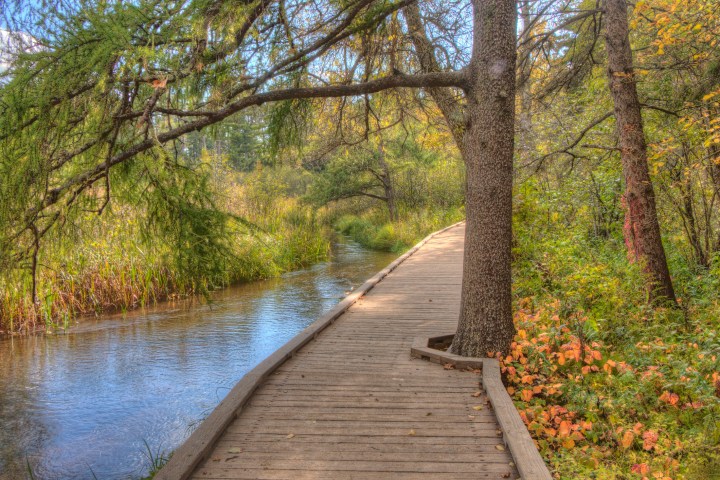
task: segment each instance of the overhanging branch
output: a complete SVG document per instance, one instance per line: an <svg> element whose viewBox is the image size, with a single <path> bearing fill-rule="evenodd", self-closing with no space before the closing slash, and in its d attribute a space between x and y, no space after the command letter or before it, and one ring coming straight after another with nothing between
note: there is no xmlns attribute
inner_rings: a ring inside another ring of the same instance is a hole
<svg viewBox="0 0 720 480"><path fill-rule="evenodd" d="M265 103L296 99L329 98L352 96L374 93L394 88L452 87L464 88L466 84L466 70L451 72L437 72L412 75L390 75L366 82L347 85L336 85L313 87L290 88L250 95L237 100L216 111L193 112L203 117L166 131L136 144L113 156L92 169L71 178L62 185L50 190L39 211L56 203L67 190L77 188L82 191L103 176L108 169L154 147L180 137L193 131L197 131L221 121L236 113L253 106L258 106ZM27 216L34 216L38 210L34 209Z"/></svg>

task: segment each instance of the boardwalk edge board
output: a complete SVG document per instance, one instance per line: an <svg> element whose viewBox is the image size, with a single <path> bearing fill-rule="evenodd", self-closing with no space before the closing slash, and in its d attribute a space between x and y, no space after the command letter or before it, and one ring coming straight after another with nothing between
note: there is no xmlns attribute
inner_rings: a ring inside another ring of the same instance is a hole
<svg viewBox="0 0 720 480"><path fill-rule="evenodd" d="M511 454L517 469L521 476L522 480L552 480L552 476L504 386L501 379L499 362L493 358L464 357L429 347L433 343L445 341L454 336L454 333L430 337L422 337L416 338L411 349L411 356L424 360L444 365L449 364L458 369L482 369L482 386L492 406L503 434L503 439Z"/></svg>
<svg viewBox="0 0 720 480"><path fill-rule="evenodd" d="M175 451L164 467L154 476L154 480L186 480L191 476L195 469L209 454L217 441L237 416L263 380L272 373L304 346L316 338L319 333L329 326L357 301L408 258L434 237L463 223L459 222L430 234L409 250L371 278L322 316L264 360L241 379L211 413Z"/></svg>

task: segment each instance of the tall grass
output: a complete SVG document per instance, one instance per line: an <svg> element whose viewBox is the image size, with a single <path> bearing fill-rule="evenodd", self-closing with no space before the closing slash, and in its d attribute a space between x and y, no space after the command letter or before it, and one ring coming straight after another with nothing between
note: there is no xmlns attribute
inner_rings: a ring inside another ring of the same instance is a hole
<svg viewBox="0 0 720 480"><path fill-rule="evenodd" d="M220 195L219 206L243 221L233 223L228 241L230 255L223 259L218 272L218 264L195 273L196 278L189 278L172 260L171 246L144 237L142 218L144 212L131 207L119 207L98 217L93 215L81 221L71 238L60 238L47 242L41 250L37 302L31 299L32 280L28 271L20 269L0 274L0 333L22 333L39 329L50 330L67 327L73 319L82 314L125 311L168 299L200 293L234 283L270 277L326 259L329 254L328 231L317 220L313 210L299 203L290 192L276 189L275 175L254 172L244 176L225 170L218 177Z"/></svg>

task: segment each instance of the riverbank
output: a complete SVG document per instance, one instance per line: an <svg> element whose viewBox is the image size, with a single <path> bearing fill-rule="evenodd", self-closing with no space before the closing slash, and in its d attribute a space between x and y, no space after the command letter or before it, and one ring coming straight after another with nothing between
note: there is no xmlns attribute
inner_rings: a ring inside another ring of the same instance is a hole
<svg viewBox="0 0 720 480"><path fill-rule="evenodd" d="M444 227L458 222L464 219L464 208L458 207L449 209L426 209L404 212L400 219L394 222L388 220L386 216L376 210L370 210L360 215L342 215L334 223L334 228L367 248L396 253L401 253L410 248L427 235Z"/></svg>
<svg viewBox="0 0 720 480"><path fill-rule="evenodd" d="M29 335L0 339L0 475L0 480L27 478L27 458L37 478L93 478L140 478L148 473L152 465L145 441L155 459L166 456L180 444L192 427L211 410L243 375L342 299L348 292L391 262L395 255L367 250L338 236L329 260L273 278L234 285L212 293L212 302L170 302L122 314L83 318L79 326L62 335Z"/></svg>
<svg viewBox="0 0 720 480"><path fill-rule="evenodd" d="M264 217L245 215L242 222L233 222L223 243L225 254L220 258L207 259L206 263L195 261L191 271L179 264L170 244L145 242L143 228L139 223L135 211L129 209L106 213L102 218L87 218L74 239L59 239L47 245L40 259L42 267L38 270L37 303L32 302L32 279L27 270L18 270L7 274L0 281L0 334L22 334L40 330L49 331L67 328L79 315L124 312L167 300L202 294L237 283L272 277L329 259L331 230L319 224L313 211L291 199L277 202Z"/></svg>

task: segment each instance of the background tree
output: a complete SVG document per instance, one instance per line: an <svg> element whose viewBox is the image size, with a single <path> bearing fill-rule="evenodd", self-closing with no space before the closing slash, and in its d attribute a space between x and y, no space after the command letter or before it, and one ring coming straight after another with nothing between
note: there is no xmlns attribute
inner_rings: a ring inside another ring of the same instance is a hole
<svg viewBox="0 0 720 480"><path fill-rule="evenodd" d="M324 169L314 184L314 188L311 194L314 202L323 205L333 201L363 196L383 202L386 206L391 221L395 221L399 218L396 203L396 195L393 177L386 155L386 147L383 139L378 139L377 144L361 145L338 157Z"/></svg>
<svg viewBox="0 0 720 480"><path fill-rule="evenodd" d="M674 291L664 251L656 209L654 191L648 168L647 151L640 105L635 84L635 76L628 27L626 0L608 0L604 3L605 13L604 24L608 63L609 86L614 102L614 111L625 180L625 192L623 200L627 209L625 230L625 237L629 252L635 259L641 263L647 277L647 289L651 302L656 304L665 302L676 303Z"/></svg>

